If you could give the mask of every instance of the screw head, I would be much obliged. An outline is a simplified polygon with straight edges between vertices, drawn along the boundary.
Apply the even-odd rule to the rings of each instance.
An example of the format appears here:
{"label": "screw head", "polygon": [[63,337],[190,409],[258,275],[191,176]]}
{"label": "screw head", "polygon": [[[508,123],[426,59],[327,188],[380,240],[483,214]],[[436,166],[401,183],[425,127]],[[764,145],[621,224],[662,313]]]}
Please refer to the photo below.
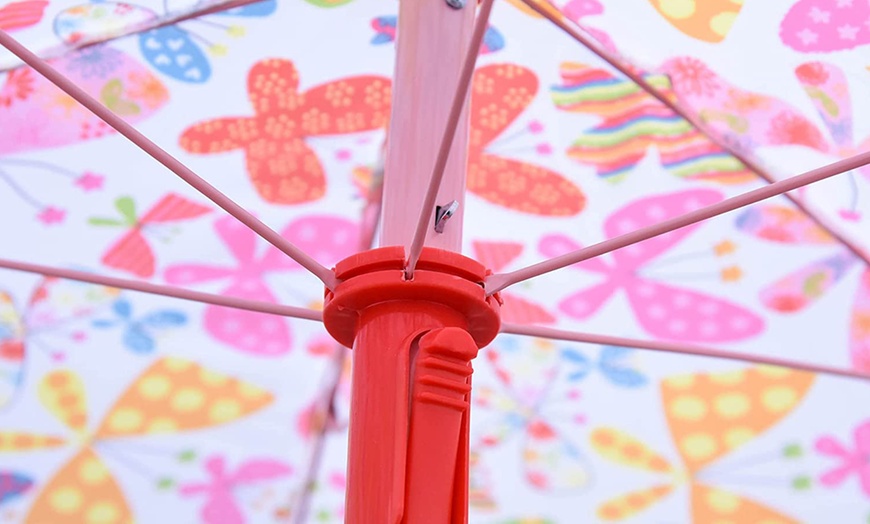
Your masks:
{"label": "screw head", "polygon": [[445,0],[447,4],[451,7],[455,9],[459,9],[463,8],[466,4],[466,0]]}

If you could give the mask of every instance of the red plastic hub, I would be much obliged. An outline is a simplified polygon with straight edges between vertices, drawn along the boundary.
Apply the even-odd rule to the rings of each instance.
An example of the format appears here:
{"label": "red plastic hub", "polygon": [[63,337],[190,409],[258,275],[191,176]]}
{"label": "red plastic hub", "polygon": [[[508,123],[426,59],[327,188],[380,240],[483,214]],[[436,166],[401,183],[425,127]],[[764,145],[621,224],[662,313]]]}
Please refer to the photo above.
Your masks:
{"label": "red plastic hub", "polygon": [[346,521],[353,524],[374,523],[459,524],[467,522],[468,490],[468,430],[472,372],[471,359],[497,335],[500,326],[498,294],[487,297],[482,286],[487,271],[481,264],[454,252],[425,248],[411,280],[404,279],[405,254],[402,247],[387,247],[360,253],[337,264],[335,271],[340,283],[333,292],[327,290],[323,313],[325,328],[339,342],[354,349],[351,420],[350,424]]}

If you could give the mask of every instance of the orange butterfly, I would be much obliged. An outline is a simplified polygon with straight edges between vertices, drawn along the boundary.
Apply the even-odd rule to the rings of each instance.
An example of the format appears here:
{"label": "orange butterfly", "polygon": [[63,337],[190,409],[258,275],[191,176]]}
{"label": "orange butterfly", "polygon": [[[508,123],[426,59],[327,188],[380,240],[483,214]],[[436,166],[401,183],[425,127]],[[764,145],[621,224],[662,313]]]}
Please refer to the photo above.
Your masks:
{"label": "orange butterfly", "polygon": [[614,428],[598,428],[590,435],[593,448],[606,459],[628,466],[669,476],[669,482],[612,499],[599,506],[598,517],[605,521],[622,520],[635,515],[668,495],[679,485],[688,483],[690,488],[692,523],[727,522],[766,522],[782,524],[798,524],[795,520],[750,499],[704,484],[699,477],[706,467],[735,449],[749,442],[777,423],[797,407],[813,383],[815,375],[781,368],[760,366],[736,371],[713,374],[702,373],[668,378],[661,383],[662,398],[669,429],[685,466],[677,467],[632,436]]}
{"label": "orange butterfly", "polygon": [[185,130],[180,138],[180,146],[191,153],[209,154],[244,149],[249,177],[261,197],[268,202],[278,204],[295,204],[319,199],[325,194],[326,182],[322,165],[316,154],[305,142],[307,137],[355,133],[379,129],[385,126],[389,115],[391,84],[389,78],[378,76],[356,76],[333,81],[299,93],[299,74],[291,61],[269,58],[254,65],[248,74],[248,92],[255,116],[220,118],[198,123]]}
{"label": "orange butterfly", "polygon": [[115,523],[129,523],[133,521],[130,508],[118,483],[99,455],[99,444],[110,440],[161,433],[172,433],[215,426],[235,420],[264,408],[274,400],[271,394],[253,385],[207,370],[192,362],[175,358],[162,358],[154,363],[127,388],[94,431],[88,430],[88,414],[84,383],[76,373],[68,370],[55,371],[46,375],[40,383],[38,394],[43,405],[74,433],[74,438],[40,435],[4,429],[0,433],[0,451],[15,452],[58,447],[71,444],[80,446],[79,450],[54,476],[42,490],[33,504],[25,521],[36,524],[50,523],[54,524],[88,522]]}
{"label": "orange butterfly", "polygon": [[532,102],[538,91],[538,79],[532,71],[514,64],[494,64],[481,67],[477,70],[473,81],[471,99],[471,128],[469,139],[467,185],[468,190],[493,203],[523,212],[551,216],[565,216],[578,214],[585,206],[586,198],[581,189],[563,176],[546,168],[498,156],[487,151],[487,147],[521,115]]}

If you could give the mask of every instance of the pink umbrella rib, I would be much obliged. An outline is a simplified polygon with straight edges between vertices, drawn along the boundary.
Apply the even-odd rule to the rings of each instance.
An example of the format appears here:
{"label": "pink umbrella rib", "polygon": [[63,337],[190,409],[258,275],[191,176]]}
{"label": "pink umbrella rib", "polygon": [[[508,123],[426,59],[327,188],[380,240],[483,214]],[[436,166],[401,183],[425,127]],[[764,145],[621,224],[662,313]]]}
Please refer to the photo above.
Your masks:
{"label": "pink umbrella rib", "polygon": [[112,127],[203,195],[316,276],[329,288],[333,289],[337,283],[334,273],[319,263],[218,190],[114,113],[5,32],[0,29],[0,44]]}
{"label": "pink umbrella rib", "polygon": [[784,193],[852,170],[870,163],[870,150],[843,160],[771,184],[650,226],[644,227],[629,233],[512,272],[496,274],[489,277],[486,282],[487,294],[493,294],[513,284],[539,276],[591,258],[597,257],[645,240],[662,235],[713,217],[721,215]]}
{"label": "pink umbrella rib", "polygon": [[409,251],[406,273],[408,279],[412,278],[417,263],[420,257],[428,229],[432,225],[436,198],[443,178],[449,155],[452,146],[464,105],[469,97],[469,88],[472,80],[477,58],[487,27],[494,0],[483,0],[477,17],[472,35],[454,95],[450,111],[441,141],[424,200],[417,223],[415,233]]}
{"label": "pink umbrella rib", "polygon": [[622,337],[590,334],[537,326],[514,324],[502,324],[501,333],[521,335],[585,343],[633,348],[642,350],[682,354],[713,358],[742,361],[756,364],[782,367],[809,372],[856,379],[870,381],[870,374],[862,373],[857,371],[826,366],[821,366],[790,360],[702,347],[661,341],[649,341]]}
{"label": "pink umbrella rib", "polygon": [[[713,132],[709,131],[705,125],[689,111],[685,109],[676,101],[667,97],[641,76],[624,65],[618,58],[613,56],[593,39],[586,35],[578,28],[574,27],[563,19],[559,15],[540,6],[536,0],[520,0],[526,5],[547,19],[608,64],[635,83],[642,89],[688,122],[711,141],[742,163],[750,170],[768,183],[773,183],[777,180],[764,168]],[[859,246],[841,234],[826,221],[811,209],[800,199],[790,194],[783,195],[819,226],[848,249],[870,267],[870,255]]]}
{"label": "pink umbrella rib", "polygon": [[259,301],[219,295],[138,281],[93,274],[86,272],[2,259],[0,259],[0,268],[83,282],[115,288],[164,296],[186,300],[251,311],[307,320],[322,321],[322,316],[320,311]]}

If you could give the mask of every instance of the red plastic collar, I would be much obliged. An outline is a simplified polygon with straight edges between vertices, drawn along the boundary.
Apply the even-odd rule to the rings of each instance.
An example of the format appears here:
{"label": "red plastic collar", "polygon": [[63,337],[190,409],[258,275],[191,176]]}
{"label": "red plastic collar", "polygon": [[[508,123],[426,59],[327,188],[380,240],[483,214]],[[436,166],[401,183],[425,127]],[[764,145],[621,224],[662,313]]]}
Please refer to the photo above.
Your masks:
{"label": "red plastic collar", "polygon": [[405,280],[404,271],[405,259],[403,247],[376,248],[352,256],[336,264],[335,273],[340,282],[334,292],[326,290],[323,317],[324,325],[332,337],[345,346],[352,347],[359,325],[359,314],[369,306],[396,300],[434,303],[449,307],[464,317],[467,323],[465,327],[480,349],[485,346],[498,334],[500,326],[499,309],[502,303],[499,293],[487,297],[482,284],[489,271],[478,262],[453,252],[424,247],[412,281]]}

